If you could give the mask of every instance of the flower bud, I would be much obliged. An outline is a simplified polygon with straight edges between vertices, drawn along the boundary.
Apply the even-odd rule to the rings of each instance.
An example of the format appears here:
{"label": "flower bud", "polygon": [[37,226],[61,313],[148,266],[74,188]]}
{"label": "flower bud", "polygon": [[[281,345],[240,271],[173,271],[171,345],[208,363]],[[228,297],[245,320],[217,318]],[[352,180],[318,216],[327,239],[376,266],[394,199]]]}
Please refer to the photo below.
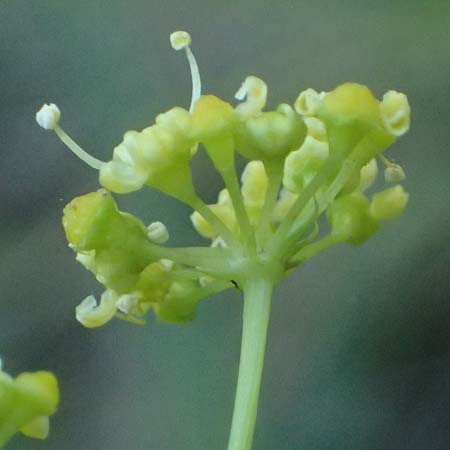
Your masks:
{"label": "flower bud", "polygon": [[47,437],[49,430],[49,416],[55,414],[59,401],[59,392],[57,380],[52,373],[45,371],[40,371],[32,373],[21,373],[15,380],[0,369],[0,445],[2,445],[16,432],[20,431],[26,436],[39,439],[43,439]]}
{"label": "flower bud", "polygon": [[168,241],[169,237],[169,233],[166,227],[162,222],[158,221],[152,223],[147,227],[148,233],[147,233],[149,240],[157,244],[162,244]]}
{"label": "flower bud", "polygon": [[302,146],[296,151],[291,152],[287,157],[285,161],[284,170],[283,184],[285,187],[293,192],[299,192],[305,185],[307,180],[321,168],[328,156],[328,146],[327,142],[320,141],[310,136],[307,136]]}
{"label": "flower bud", "polygon": [[378,220],[390,220],[399,217],[403,212],[407,204],[409,197],[401,185],[397,185],[373,195],[370,207],[370,212],[371,216]]}
{"label": "flower bud", "polygon": [[328,209],[328,220],[332,228],[332,233],[342,241],[354,244],[360,244],[364,242],[378,230],[378,223],[369,213],[369,202],[363,194],[357,193],[352,194],[340,197],[333,202]]}
{"label": "flower bud", "polygon": [[387,130],[394,136],[398,137],[403,135],[409,130],[410,124],[410,107],[407,98],[405,94],[391,90],[384,94],[384,95],[380,105],[381,114],[383,122]]}
{"label": "flower bud", "polygon": [[246,166],[241,176],[242,186],[241,190],[245,205],[252,208],[254,207],[261,208],[264,204],[268,181],[263,162],[261,161],[251,161]]}
{"label": "flower bud", "polygon": [[[236,218],[235,213],[231,205],[225,204],[214,204],[208,206],[221,220],[230,230],[236,229]],[[194,227],[199,234],[207,238],[213,239],[217,237],[217,233],[211,225],[199,213],[195,211],[190,217]]]}
{"label": "flower bud", "polygon": [[283,104],[278,107],[276,111],[266,112],[254,117],[251,117],[241,124],[236,125],[234,132],[234,136],[236,144],[236,149],[244,156],[249,159],[264,160],[283,158],[290,152],[299,148],[302,144],[305,138],[306,132],[306,127],[303,121],[290,106]]}

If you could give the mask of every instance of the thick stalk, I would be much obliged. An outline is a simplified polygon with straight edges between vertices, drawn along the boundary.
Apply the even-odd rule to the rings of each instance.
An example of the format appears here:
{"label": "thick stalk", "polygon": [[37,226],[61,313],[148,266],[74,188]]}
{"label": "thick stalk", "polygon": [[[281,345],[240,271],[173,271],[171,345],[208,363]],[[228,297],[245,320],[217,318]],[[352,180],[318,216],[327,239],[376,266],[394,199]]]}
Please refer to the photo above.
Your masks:
{"label": "thick stalk", "polygon": [[264,358],[266,343],[267,328],[269,320],[271,299],[273,287],[273,281],[262,277],[246,281],[243,287],[244,295],[243,328],[239,371],[235,402],[232,423],[229,441],[228,450],[250,450],[252,445],[256,418]]}

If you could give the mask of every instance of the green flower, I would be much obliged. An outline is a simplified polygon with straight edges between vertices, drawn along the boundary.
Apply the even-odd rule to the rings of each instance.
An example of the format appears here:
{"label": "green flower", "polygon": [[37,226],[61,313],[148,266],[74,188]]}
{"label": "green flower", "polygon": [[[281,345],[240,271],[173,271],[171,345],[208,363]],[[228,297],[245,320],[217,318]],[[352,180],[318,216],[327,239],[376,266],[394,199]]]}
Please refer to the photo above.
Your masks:
{"label": "green flower", "polygon": [[[98,305],[93,296],[89,296],[76,308],[77,319],[87,327],[97,327],[116,317],[142,324],[150,310],[161,320],[180,323],[192,320],[199,302],[214,293],[236,286],[241,287],[256,273],[266,274],[274,283],[318,252],[338,243],[361,244],[381,228],[382,222],[399,216],[407,205],[408,196],[400,185],[376,193],[370,191],[378,175],[377,159],[386,166],[385,180],[398,183],[404,178],[403,169],[383,156],[386,148],[409,129],[410,111],[406,95],[390,90],[379,102],[367,87],[356,83],[346,83],[329,92],[319,93],[310,88],[302,91],[293,105],[282,103],[272,111],[264,111],[268,90],[263,80],[254,76],[247,77],[235,96],[242,102],[235,106],[213,95],[202,95],[198,67],[190,48],[191,38],[186,32],[177,32],[171,35],[172,47],[186,52],[193,80],[193,93],[189,110],[177,106],[157,116],[153,125],[140,131],[129,131],[114,150],[110,161],[102,162],[85,153],[59,126],[60,112],[56,105],[46,105],[37,115],[38,123],[46,129],[53,129],[72,150],[99,173],[100,184],[107,189],[77,197],[64,210],[63,224],[70,244],[79,262],[92,272],[105,289]],[[192,207],[191,221],[199,234],[210,241],[210,247],[168,247],[169,233],[165,225],[157,219],[147,227],[137,218],[119,211],[110,192],[122,194],[140,189],[146,186],[156,188]],[[215,204],[206,205],[193,188],[190,160],[199,147],[203,146],[225,184]],[[235,166],[236,151],[249,160],[240,181]],[[329,230],[318,239],[318,220],[323,213],[328,218]]]}
{"label": "green flower", "polygon": [[26,436],[39,439],[45,439],[49,432],[49,417],[55,413],[59,402],[59,393],[57,380],[51,372],[41,371],[32,373],[24,372],[19,375],[14,379],[0,369],[0,449],[15,433],[20,432]]}

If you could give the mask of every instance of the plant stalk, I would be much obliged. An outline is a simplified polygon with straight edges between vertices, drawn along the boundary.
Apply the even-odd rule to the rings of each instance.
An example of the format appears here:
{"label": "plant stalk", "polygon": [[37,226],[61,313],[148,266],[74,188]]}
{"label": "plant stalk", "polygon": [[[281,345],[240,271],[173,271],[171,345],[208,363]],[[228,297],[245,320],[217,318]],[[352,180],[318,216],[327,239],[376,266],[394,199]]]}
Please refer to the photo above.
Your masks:
{"label": "plant stalk", "polygon": [[273,281],[263,277],[247,280],[243,287],[244,295],[243,328],[239,371],[232,423],[228,446],[228,450],[250,450],[252,445],[256,418],[266,343],[267,330],[269,321],[271,300],[273,288]]}

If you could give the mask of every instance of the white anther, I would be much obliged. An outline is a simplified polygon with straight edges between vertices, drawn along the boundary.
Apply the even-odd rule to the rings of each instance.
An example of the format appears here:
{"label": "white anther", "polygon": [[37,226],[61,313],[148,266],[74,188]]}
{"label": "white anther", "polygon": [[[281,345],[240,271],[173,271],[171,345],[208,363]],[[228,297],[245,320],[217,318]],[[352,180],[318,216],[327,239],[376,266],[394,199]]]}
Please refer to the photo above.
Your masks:
{"label": "white anther", "polygon": [[235,95],[236,99],[241,101],[246,99],[245,103],[240,104],[236,107],[236,111],[242,118],[246,118],[261,112],[266,103],[267,95],[267,86],[265,82],[257,77],[253,76],[248,76],[243,83]]}
{"label": "white anther", "polygon": [[397,183],[404,180],[406,176],[404,171],[400,165],[392,162],[382,154],[378,156],[386,168],[384,174],[385,181],[389,183]]}
{"label": "white anther", "polygon": [[44,104],[36,114],[36,120],[40,127],[47,130],[54,130],[58,125],[61,113],[59,109],[55,104],[51,103],[52,104]]}
{"label": "white anther", "polygon": [[59,108],[54,104],[44,104],[40,110],[36,114],[36,121],[41,127],[47,130],[54,130],[57,135],[64,144],[81,160],[94,169],[99,170],[105,163],[93,157],[80,147],[59,125],[59,121],[61,114]]}
{"label": "white anther", "polygon": [[126,295],[121,295],[118,299],[116,303],[116,307],[122,312],[126,314],[131,314],[135,312],[138,305],[140,296],[135,294],[124,294]]}
{"label": "white anther", "polygon": [[188,61],[190,67],[192,82],[192,94],[190,107],[189,110],[191,113],[195,104],[201,95],[201,81],[200,77],[199,70],[196,60],[192,52],[189,47],[192,41],[190,34],[184,31],[175,31],[170,36],[170,41],[173,49],[177,50],[185,50]]}
{"label": "white anther", "polygon": [[405,173],[401,166],[397,164],[391,163],[391,165],[385,169],[384,176],[386,182],[391,183],[397,183],[404,180],[406,177]]}
{"label": "white anther", "polygon": [[173,49],[177,50],[181,50],[185,48],[191,44],[191,37],[188,32],[182,31],[176,31],[170,34],[170,41]]}
{"label": "white anther", "polygon": [[294,108],[299,114],[309,116],[313,115],[316,113],[322,99],[326,94],[323,92],[319,93],[312,89],[311,87],[300,93],[297,99],[294,104]]}
{"label": "white anther", "polygon": [[147,226],[147,231],[148,229],[147,235],[150,241],[157,244],[162,244],[168,241],[169,237],[169,233],[165,225],[161,221],[156,221]]}

